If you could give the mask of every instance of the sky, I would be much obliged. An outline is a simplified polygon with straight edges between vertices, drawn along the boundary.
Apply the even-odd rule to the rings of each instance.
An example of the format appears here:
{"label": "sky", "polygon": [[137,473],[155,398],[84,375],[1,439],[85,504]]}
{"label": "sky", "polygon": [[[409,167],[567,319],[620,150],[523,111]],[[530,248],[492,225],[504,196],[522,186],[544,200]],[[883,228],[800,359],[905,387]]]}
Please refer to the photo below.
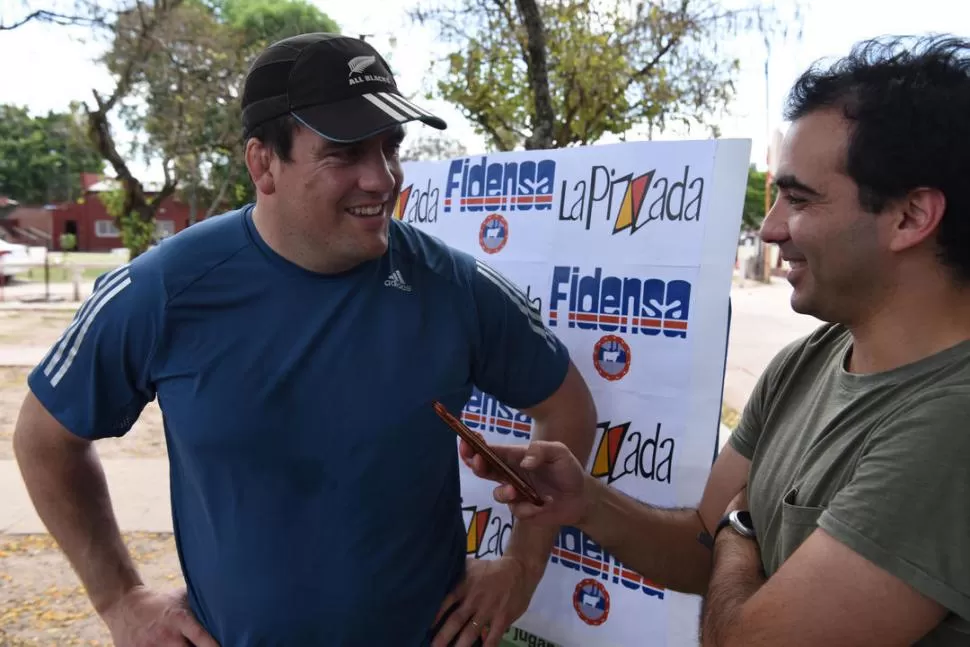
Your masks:
{"label": "sky", "polygon": [[[717,119],[723,137],[752,139],[752,162],[763,168],[770,132],[785,130],[781,115],[787,90],[802,71],[818,59],[845,55],[856,41],[884,34],[913,34],[948,32],[970,38],[970,4],[956,0],[803,0],[802,37],[773,45],[766,84],[764,65],[767,52],[759,38],[749,38],[726,43],[726,51],[740,57],[741,68],[736,83],[736,97],[725,113]],[[65,109],[72,100],[92,101],[92,87],[106,91],[112,85],[110,77],[94,60],[102,49],[96,43],[82,42],[83,33],[63,27],[32,24],[0,34],[0,102],[25,105],[35,114]],[[310,0],[339,23],[342,32],[351,35],[368,34],[368,40],[389,59],[403,93],[418,96],[431,86],[430,65],[447,51],[428,30],[411,24],[405,12],[417,4],[416,0],[355,0],[351,1]],[[484,150],[484,142],[455,107],[442,101],[418,102],[448,121],[448,135],[461,140],[471,154]],[[0,0],[0,13],[6,21],[24,15],[23,0]],[[704,138],[707,132],[671,131],[653,135],[657,139]],[[158,171],[135,163],[133,169],[158,179]],[[781,12],[791,11],[787,0],[776,0]]]}

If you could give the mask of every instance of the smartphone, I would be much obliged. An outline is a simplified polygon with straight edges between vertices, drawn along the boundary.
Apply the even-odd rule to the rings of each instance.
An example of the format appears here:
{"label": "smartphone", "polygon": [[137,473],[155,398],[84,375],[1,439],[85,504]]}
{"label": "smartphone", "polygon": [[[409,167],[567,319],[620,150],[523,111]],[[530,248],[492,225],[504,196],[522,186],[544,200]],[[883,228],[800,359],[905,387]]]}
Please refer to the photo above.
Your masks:
{"label": "smartphone", "polygon": [[491,467],[504,474],[513,487],[535,505],[542,506],[543,502],[534,488],[528,483],[510,466],[501,459],[478,435],[473,432],[458,418],[451,414],[443,404],[433,400],[432,404],[437,414],[462,438],[472,445]]}

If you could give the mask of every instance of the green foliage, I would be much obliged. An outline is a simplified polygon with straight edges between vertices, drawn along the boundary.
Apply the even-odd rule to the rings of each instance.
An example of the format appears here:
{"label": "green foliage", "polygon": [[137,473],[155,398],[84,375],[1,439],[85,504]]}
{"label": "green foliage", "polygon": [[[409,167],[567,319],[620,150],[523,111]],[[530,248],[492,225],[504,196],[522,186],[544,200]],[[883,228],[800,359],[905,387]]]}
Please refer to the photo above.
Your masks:
{"label": "green foliage", "polygon": [[[765,209],[766,179],[767,173],[758,171],[753,163],[749,168],[745,198],[742,217],[742,224],[746,228],[758,230],[766,213]],[[777,197],[777,188],[772,185],[771,204]]]}
{"label": "green foliage", "polygon": [[81,127],[81,115],[76,105],[68,112],[51,112],[42,116],[31,116],[25,107],[2,104],[0,108],[0,194],[13,198],[22,204],[39,204],[69,201],[77,198],[81,194],[80,177],[81,172],[101,173],[104,167],[104,162],[85,137]]}
{"label": "green foliage", "polygon": [[131,259],[144,252],[156,241],[155,219],[145,220],[136,213],[132,212],[116,220],[119,226],[122,243],[131,253]]}
{"label": "green foliage", "polygon": [[163,162],[180,184],[180,198],[190,204],[190,219],[199,220],[224,208],[253,200],[254,192],[245,167],[239,100],[249,63],[270,42],[306,31],[337,31],[337,25],[317,8],[303,0],[218,0],[208,3],[196,0],[175,7],[154,33],[154,47],[147,52],[137,37],[140,19],[134,13],[119,20],[114,45],[105,60],[110,70],[118,74],[134,61],[138,61],[131,94],[142,100],[137,104],[128,104],[123,113],[130,130],[148,135],[142,154]]}
{"label": "green foliage", "polygon": [[241,31],[247,44],[251,47],[262,47],[277,40],[303,33],[320,31],[335,33],[339,32],[339,28],[335,22],[315,6],[303,0],[220,0],[216,5],[222,21],[232,28]]}
{"label": "green foliage", "polygon": [[62,233],[59,237],[59,241],[60,249],[67,251],[71,251],[75,249],[77,244],[77,238],[75,234],[69,233]]}
{"label": "green foliage", "polygon": [[125,195],[123,190],[119,189],[104,191],[98,193],[96,199],[100,200],[104,206],[107,213],[116,221],[120,218],[123,212],[124,208]]}
{"label": "green foliage", "polygon": [[120,233],[122,244],[131,252],[131,258],[135,258],[156,242],[155,218],[146,219],[135,212],[124,214],[125,193],[121,188],[107,191],[99,192],[98,197],[104,206],[107,213],[113,218]]}
{"label": "green foliage", "polygon": [[[631,4],[622,0],[562,0],[538,4],[545,32],[550,91],[555,117],[552,141],[554,147],[594,143],[607,133],[623,133],[641,122],[660,129],[671,119],[700,124],[727,103],[733,92],[731,79],[737,68],[737,61],[720,57],[713,38],[727,18],[700,5],[702,0]],[[529,83],[526,50],[526,29],[521,15],[509,0],[486,3],[476,0],[462,0],[458,9],[438,9],[415,17],[435,23],[442,38],[455,47],[435,90],[441,97],[458,105],[498,150],[509,150],[521,145],[536,126],[532,89]]]}
{"label": "green foliage", "polygon": [[[607,134],[625,134],[635,126],[645,126],[650,133],[677,121],[687,127],[700,126],[717,135],[713,120],[734,96],[733,79],[739,68],[738,60],[721,52],[719,43],[745,30],[772,31],[767,10],[757,5],[736,10],[725,9],[716,0],[659,0],[649,3],[620,0],[548,0],[537,3],[543,31],[553,118],[550,139],[540,143],[554,148],[595,143]],[[457,105],[496,150],[511,150],[524,145],[541,126],[529,72],[532,62],[525,13],[519,10],[524,3],[507,0],[442,0],[436,8],[411,11],[412,19],[435,27],[439,38],[453,49],[437,73],[430,76],[438,81],[429,92]]]}

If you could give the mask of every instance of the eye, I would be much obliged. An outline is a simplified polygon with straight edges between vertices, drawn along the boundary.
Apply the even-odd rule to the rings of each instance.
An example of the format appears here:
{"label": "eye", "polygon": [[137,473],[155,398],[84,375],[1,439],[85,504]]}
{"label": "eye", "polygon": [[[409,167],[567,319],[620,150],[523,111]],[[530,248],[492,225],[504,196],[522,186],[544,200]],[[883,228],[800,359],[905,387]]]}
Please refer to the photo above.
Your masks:
{"label": "eye", "polygon": [[789,193],[785,193],[784,198],[791,206],[795,207],[799,207],[805,205],[808,201],[803,198]]}
{"label": "eye", "polygon": [[399,155],[402,145],[402,141],[398,140],[390,140],[385,145],[385,151],[391,156],[395,157]]}

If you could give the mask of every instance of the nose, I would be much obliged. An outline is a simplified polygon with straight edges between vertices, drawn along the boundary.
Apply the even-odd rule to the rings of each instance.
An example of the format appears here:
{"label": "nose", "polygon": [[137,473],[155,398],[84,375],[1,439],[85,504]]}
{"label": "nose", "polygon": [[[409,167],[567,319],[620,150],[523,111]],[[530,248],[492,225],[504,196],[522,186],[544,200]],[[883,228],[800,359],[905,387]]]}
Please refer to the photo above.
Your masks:
{"label": "nose", "polygon": [[779,195],[763,220],[760,230],[760,237],[764,243],[769,243],[781,244],[788,240],[789,236],[788,221],[788,214],[780,195]]}
{"label": "nose", "polygon": [[390,194],[393,190],[398,180],[400,169],[394,158],[389,158],[384,150],[379,147],[373,147],[362,161],[358,184],[361,189],[369,193]]}

